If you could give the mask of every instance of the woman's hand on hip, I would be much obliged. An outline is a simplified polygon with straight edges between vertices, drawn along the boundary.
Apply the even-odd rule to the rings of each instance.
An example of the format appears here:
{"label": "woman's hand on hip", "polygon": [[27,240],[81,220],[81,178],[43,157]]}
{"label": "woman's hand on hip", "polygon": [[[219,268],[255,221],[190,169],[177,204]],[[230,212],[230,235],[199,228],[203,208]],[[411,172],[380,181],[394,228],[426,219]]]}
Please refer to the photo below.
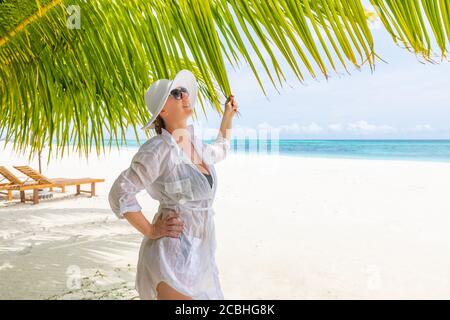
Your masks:
{"label": "woman's hand on hip", "polygon": [[170,213],[163,218],[161,213],[154,224],[152,224],[153,228],[150,238],[154,240],[167,236],[168,237],[172,237],[176,238],[180,236],[183,231],[184,223],[180,218],[179,213],[174,212]]}

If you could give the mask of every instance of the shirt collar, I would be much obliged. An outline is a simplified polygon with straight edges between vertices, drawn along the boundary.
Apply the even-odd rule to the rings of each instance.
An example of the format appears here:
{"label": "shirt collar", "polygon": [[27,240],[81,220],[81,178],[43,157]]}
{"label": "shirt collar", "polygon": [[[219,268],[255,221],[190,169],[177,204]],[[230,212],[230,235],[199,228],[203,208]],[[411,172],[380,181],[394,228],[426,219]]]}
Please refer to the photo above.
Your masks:
{"label": "shirt collar", "polygon": [[[162,129],[162,133],[161,134],[165,141],[171,146],[178,146],[178,145],[175,139],[170,132],[165,129],[166,128],[160,128]],[[195,140],[195,133],[193,124],[189,124],[188,126],[187,124],[187,129],[190,135],[191,140],[194,144]]]}

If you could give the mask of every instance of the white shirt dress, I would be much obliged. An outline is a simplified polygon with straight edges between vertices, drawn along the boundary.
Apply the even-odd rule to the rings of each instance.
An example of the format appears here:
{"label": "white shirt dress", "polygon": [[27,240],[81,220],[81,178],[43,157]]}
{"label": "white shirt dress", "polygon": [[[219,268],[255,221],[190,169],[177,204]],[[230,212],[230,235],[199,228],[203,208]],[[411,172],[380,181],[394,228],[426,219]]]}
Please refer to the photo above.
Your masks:
{"label": "white shirt dress", "polygon": [[178,145],[170,132],[162,128],[162,134],[154,136],[141,146],[133,158],[130,167],[121,173],[112,186],[109,195],[109,200],[111,208],[118,218],[123,218],[123,213],[143,210],[135,197],[138,192],[145,189],[152,198],[159,201],[159,207],[153,219],[153,224],[160,215],[165,216],[174,210],[180,214],[180,218],[184,221],[184,229],[179,238],[165,236],[155,240],[144,237],[140,248],[136,278],[136,288],[141,299],[155,300],[157,296],[156,287],[160,281],[164,281],[179,292],[195,299],[209,299],[220,300],[224,299],[219,280],[219,273],[215,260],[216,240],[215,235],[213,202],[217,188],[217,177],[214,164],[224,159],[230,148],[230,141],[219,134],[216,140],[210,144],[204,143],[195,136],[193,124],[187,127],[196,152],[203,161],[212,177],[213,183],[212,188],[205,176]]}

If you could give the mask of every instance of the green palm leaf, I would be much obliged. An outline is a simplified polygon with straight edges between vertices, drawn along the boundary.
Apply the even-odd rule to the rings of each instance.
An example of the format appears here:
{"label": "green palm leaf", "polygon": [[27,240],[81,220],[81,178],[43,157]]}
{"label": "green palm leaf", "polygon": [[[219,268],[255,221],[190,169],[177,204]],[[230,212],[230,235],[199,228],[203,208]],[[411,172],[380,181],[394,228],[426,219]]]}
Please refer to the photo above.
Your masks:
{"label": "green palm leaf", "polygon": [[[347,70],[349,64],[358,67],[366,63],[372,68],[376,57],[373,40],[367,21],[370,15],[363,7],[360,0],[177,0],[124,0],[118,1],[96,0],[81,0],[74,3],[79,6],[81,29],[68,28],[67,22],[73,20],[66,7],[74,4],[73,1],[3,0],[0,4],[0,132],[19,151],[31,144],[30,158],[47,144],[57,155],[64,156],[70,148],[87,155],[93,146],[98,153],[123,138],[128,127],[133,128],[138,139],[138,130],[150,116],[143,100],[144,91],[157,78],[172,78],[181,69],[188,69],[194,72],[199,82],[199,101],[204,113],[208,104],[218,112],[222,112],[220,101],[234,90],[228,80],[225,66],[227,61],[235,68],[241,63],[248,63],[264,94],[265,90],[255,64],[258,59],[274,87],[282,86],[285,79],[279,56],[286,60],[289,68],[301,82],[308,75],[314,77],[319,73],[327,77],[340,67]],[[449,0],[414,0],[402,1],[372,0],[383,24],[397,42],[427,59],[431,57],[431,34],[444,57],[447,52],[446,44],[449,39]]]}
{"label": "green palm leaf", "polygon": [[448,51],[447,46],[450,39],[450,1],[446,0],[404,0],[400,1],[390,0],[370,0],[382,22],[396,43],[401,43],[406,49],[419,55],[428,61],[433,61],[433,57],[438,55],[432,52],[432,43],[434,43],[440,48],[440,57],[447,58]]}

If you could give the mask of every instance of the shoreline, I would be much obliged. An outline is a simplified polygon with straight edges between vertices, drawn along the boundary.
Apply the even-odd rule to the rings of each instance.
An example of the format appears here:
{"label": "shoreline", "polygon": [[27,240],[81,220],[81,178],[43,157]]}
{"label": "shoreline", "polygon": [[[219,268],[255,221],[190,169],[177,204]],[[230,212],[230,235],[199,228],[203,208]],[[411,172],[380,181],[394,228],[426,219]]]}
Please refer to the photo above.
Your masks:
{"label": "shoreline", "polygon": [[[363,160],[395,161],[443,163],[450,163],[450,152],[447,158],[436,158],[431,155],[414,157],[412,156],[400,156],[394,153],[399,151],[374,156],[372,155],[362,155],[357,153],[353,154],[327,153],[304,152],[294,151],[296,152],[277,151],[271,152],[263,150],[261,151],[237,148],[234,141],[231,145],[230,155],[231,154],[242,156],[267,156],[305,158],[334,159]],[[381,142],[388,141],[415,142],[450,142],[450,139],[409,139],[405,140],[397,139],[371,139],[373,140],[366,139],[326,140],[317,139],[313,140],[299,139],[284,139],[281,141],[301,141],[305,142],[309,141],[342,142],[354,141],[363,142]],[[100,155],[98,157],[93,150],[90,152],[90,156],[99,159],[102,157],[106,157],[113,152],[135,152],[139,149],[140,145],[132,145],[128,146],[122,145],[119,149],[114,145],[110,147],[106,146],[104,151],[100,151]],[[80,157],[75,151],[69,151],[72,153],[64,155],[67,157]],[[11,154],[11,143],[6,147]],[[43,162],[46,162],[46,157],[42,156]],[[0,139],[0,144],[4,142]],[[449,145],[449,153],[450,151],[450,144]]]}

